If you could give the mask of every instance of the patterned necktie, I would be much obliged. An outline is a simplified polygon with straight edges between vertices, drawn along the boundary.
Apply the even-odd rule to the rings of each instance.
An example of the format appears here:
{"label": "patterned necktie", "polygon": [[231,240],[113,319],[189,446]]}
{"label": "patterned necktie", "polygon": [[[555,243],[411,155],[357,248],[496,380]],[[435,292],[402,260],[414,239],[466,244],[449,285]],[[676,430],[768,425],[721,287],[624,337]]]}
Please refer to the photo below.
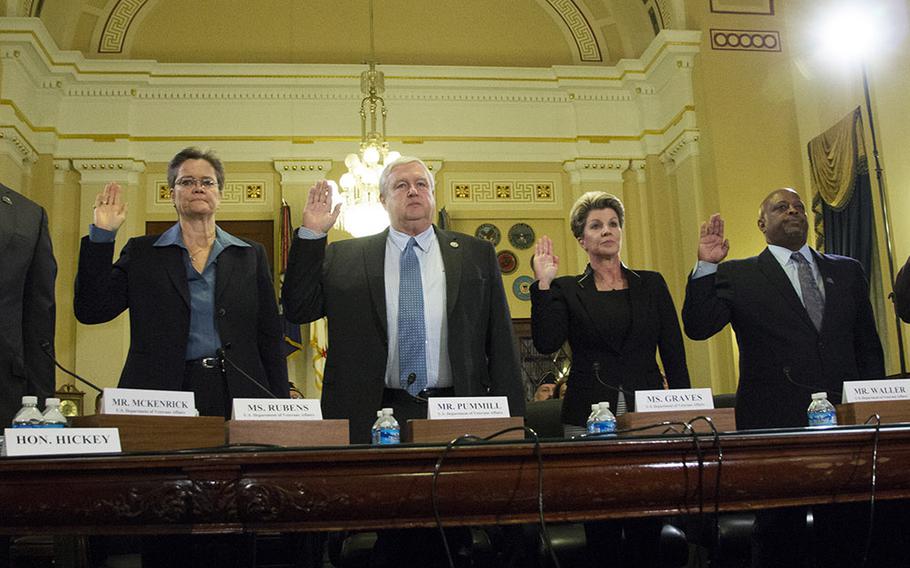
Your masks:
{"label": "patterned necktie", "polygon": [[415,249],[417,245],[416,239],[411,237],[401,255],[400,273],[398,328],[399,376],[401,387],[412,395],[416,395],[427,386],[426,353],[426,335],[421,273]]}
{"label": "patterned necktie", "polygon": [[799,281],[802,294],[802,299],[809,316],[817,330],[820,331],[824,312],[824,303],[816,280],[813,274],[811,266],[802,254],[798,252],[794,252],[791,256],[791,260],[796,263]]}

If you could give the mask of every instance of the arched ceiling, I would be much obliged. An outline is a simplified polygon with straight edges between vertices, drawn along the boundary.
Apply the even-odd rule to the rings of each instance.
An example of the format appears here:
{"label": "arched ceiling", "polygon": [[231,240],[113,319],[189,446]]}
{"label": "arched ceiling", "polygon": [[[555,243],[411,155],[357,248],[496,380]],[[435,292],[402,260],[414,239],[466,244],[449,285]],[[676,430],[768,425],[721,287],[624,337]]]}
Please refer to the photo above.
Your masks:
{"label": "arched ceiling", "polygon": [[[61,49],[81,51],[88,58],[145,59],[178,63],[295,63],[360,64],[369,57],[369,2],[360,0],[19,0],[18,15],[39,16]],[[623,58],[637,58],[652,40],[658,28],[670,26],[665,0],[375,0],[375,34],[376,58],[380,64],[539,67],[580,64],[611,65]]]}

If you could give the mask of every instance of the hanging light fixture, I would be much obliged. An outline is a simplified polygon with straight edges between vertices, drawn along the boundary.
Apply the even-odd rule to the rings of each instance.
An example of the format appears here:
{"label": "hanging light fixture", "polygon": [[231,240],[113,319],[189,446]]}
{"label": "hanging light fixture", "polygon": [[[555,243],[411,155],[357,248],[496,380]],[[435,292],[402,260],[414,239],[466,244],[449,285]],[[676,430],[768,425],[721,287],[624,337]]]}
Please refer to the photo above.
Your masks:
{"label": "hanging light fixture", "polygon": [[384,73],[376,69],[374,36],[373,0],[370,0],[370,52],[369,69],[361,73],[361,91],[363,95],[360,108],[361,130],[360,152],[349,154],[344,160],[348,170],[339,180],[343,205],[339,222],[344,230],[356,237],[378,233],[388,226],[388,216],[379,200],[379,177],[385,165],[401,156],[399,152],[389,150],[389,145],[385,139],[387,111],[383,97],[384,91]]}

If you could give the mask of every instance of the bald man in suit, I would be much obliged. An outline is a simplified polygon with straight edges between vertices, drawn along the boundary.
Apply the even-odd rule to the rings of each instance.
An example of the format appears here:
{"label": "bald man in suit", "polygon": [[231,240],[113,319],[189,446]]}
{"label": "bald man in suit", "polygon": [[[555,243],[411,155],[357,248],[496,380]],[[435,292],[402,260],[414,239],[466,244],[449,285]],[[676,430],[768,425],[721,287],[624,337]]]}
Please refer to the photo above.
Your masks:
{"label": "bald man in suit", "polygon": [[[807,411],[813,391],[824,391],[838,403],[844,380],[883,378],[885,373],[883,353],[874,320],[867,281],[859,263],[847,257],[818,253],[807,246],[808,222],[805,206],[796,190],[784,188],[773,191],[761,203],[757,225],[769,246],[756,257],[723,262],[729,250],[721,217],[717,214],[701,226],[697,266],[688,283],[682,315],[686,335],[695,340],[707,339],[730,323],[736,335],[740,358],[735,420],[739,429],[807,427]],[[813,506],[816,545],[811,545],[806,529],[806,509],[802,507],[757,511],[752,550],[752,567],[809,566],[814,555],[821,566],[860,566],[868,515],[866,505]],[[883,522],[879,514],[889,507],[880,503],[876,513],[876,526]],[[884,542],[872,552],[885,553]]]}

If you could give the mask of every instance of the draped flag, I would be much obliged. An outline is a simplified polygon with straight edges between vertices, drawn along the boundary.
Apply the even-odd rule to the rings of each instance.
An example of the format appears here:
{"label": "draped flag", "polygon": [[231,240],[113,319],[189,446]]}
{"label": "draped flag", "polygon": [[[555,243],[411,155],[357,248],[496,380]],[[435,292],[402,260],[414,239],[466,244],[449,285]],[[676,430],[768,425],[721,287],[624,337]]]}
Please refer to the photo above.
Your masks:
{"label": "draped flag", "polygon": [[312,349],[312,355],[313,369],[315,374],[313,384],[318,391],[322,391],[324,369],[325,365],[328,345],[327,336],[327,322],[326,317],[310,323],[310,346]]}
{"label": "draped flag", "polygon": [[[291,213],[290,208],[286,201],[282,200],[282,205],[280,213],[280,279],[283,284],[287,267],[288,258],[292,235]],[[282,316],[284,327],[285,355],[290,358],[298,353],[303,347],[300,326],[289,321],[283,316],[283,308],[279,302],[279,307],[282,311]]]}

